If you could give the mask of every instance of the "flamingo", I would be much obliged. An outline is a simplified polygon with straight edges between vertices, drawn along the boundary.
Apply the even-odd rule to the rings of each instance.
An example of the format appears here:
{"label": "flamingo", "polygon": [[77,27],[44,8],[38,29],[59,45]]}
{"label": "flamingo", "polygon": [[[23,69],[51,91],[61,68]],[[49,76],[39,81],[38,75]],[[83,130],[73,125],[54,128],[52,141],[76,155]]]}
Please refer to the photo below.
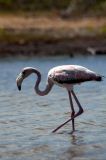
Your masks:
{"label": "flamingo", "polygon": [[[52,131],[52,132],[56,132],[58,130],[70,121],[72,121],[72,134],[75,130],[75,126],[74,119],[80,115],[84,112],[82,107],[74,91],[74,85],[79,84],[83,83],[81,82],[92,81],[102,81],[102,76],[93,71],[89,70],[89,69],[82,66],[76,65],[61,65],[63,66],[58,66],[51,69],[50,70],[48,73],[47,80],[47,82],[45,90],[41,91],[39,88],[39,85],[41,81],[41,74],[38,69],[30,67],[25,67],[27,68],[22,69],[21,73],[19,74],[16,80],[17,86],[20,91],[23,80],[33,73],[34,73],[37,75],[37,79],[34,88],[36,93],[41,96],[47,95],[51,90],[54,84],[58,85],[58,86],[66,88],[66,89],[68,93],[71,109],[71,115],[70,119],[69,119],[65,122]],[[73,103],[72,98],[76,101],[77,107],[78,105],[79,110],[76,114],[75,111]]]}

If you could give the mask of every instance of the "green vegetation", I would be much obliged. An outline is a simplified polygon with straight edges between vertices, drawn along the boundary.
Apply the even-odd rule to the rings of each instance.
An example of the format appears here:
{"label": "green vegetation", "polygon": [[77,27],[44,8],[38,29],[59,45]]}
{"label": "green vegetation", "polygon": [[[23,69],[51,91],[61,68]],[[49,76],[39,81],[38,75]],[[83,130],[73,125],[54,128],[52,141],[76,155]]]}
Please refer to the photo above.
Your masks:
{"label": "green vegetation", "polygon": [[[24,33],[23,34],[23,30],[19,32],[18,33],[14,31],[14,32],[8,30],[3,28],[0,28],[0,42],[16,43],[22,45],[20,44],[25,44],[33,42],[41,42],[39,41],[46,42],[50,42],[48,43],[52,42],[56,41],[55,42],[60,40],[64,37],[61,37],[63,36],[57,37],[54,35],[50,33],[47,33],[45,30],[45,32],[41,34],[41,31],[33,33],[29,31],[28,31]],[[65,40],[65,37],[64,38]]]}
{"label": "green vegetation", "polygon": [[70,1],[71,0],[60,0],[62,1],[58,0],[7,0],[3,1],[5,0],[0,0],[0,8],[3,12],[4,9],[5,11],[12,10],[12,11],[15,10],[20,10],[29,11],[44,10],[57,9],[55,8],[59,9],[62,9],[68,6],[68,5]]}
{"label": "green vegetation", "polygon": [[106,26],[102,26],[99,31],[101,35],[106,35]]}
{"label": "green vegetation", "polygon": [[5,42],[10,43],[15,43],[20,45],[23,44],[27,44],[32,42],[36,43],[37,42],[52,43],[56,42],[55,43],[63,40],[66,41],[68,41],[75,38],[80,37],[86,37],[90,38],[95,37],[106,37],[106,26],[102,26],[97,29],[94,26],[94,28],[90,26],[86,26],[81,29],[80,28],[78,33],[74,33],[74,37],[68,36],[67,33],[67,29],[63,31],[61,30],[63,29],[56,30],[55,29],[53,33],[51,32],[49,32],[45,30],[42,33],[41,30],[36,30],[38,31],[31,32],[27,30],[24,32],[23,33],[23,29],[17,32],[17,30],[11,30],[3,28],[0,28],[0,41],[1,43]]}
{"label": "green vegetation", "polygon": [[89,13],[93,15],[97,14],[97,13],[101,15],[101,14],[106,15],[106,0],[0,0],[0,12],[7,12],[7,11],[11,12],[15,11],[20,11],[31,12],[42,11],[63,10],[67,10],[71,13],[76,14],[74,15],[85,14],[89,14]]}

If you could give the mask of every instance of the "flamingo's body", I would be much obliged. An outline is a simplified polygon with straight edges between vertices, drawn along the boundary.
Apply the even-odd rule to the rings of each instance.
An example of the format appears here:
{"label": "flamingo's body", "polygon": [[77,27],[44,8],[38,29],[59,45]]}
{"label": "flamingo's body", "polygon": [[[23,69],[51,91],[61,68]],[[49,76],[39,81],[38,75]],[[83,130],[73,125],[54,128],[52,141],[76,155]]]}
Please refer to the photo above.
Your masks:
{"label": "flamingo's body", "polygon": [[50,70],[48,74],[48,78],[55,84],[59,85],[59,86],[67,88],[69,90],[70,90],[70,86],[72,87],[73,85],[83,83],[81,82],[90,81],[99,81],[101,80],[101,76],[90,70],[84,67],[76,65],[65,65],[61,66],[55,67],[54,68]]}
{"label": "flamingo's body", "polygon": [[[83,82],[90,81],[100,81],[102,80],[102,76],[84,67],[76,65],[65,65],[61,66],[58,66],[51,69],[48,73],[47,82],[46,87],[44,91],[42,91],[39,89],[39,85],[41,80],[41,76],[40,72],[36,69],[31,67],[28,67],[24,68],[17,78],[16,80],[17,84],[19,90],[21,90],[21,87],[22,81],[32,73],[38,74],[37,75],[37,80],[35,84],[35,90],[38,95],[43,96],[49,93],[52,88],[54,84],[58,85],[67,89],[69,96],[72,113],[71,114],[71,118],[67,121],[55,129],[53,132],[57,131],[60,128],[67,123],[72,120],[72,127],[73,131],[75,130],[74,123],[74,118],[78,116],[82,113],[83,113],[83,109],[80,104],[73,90],[73,86],[76,84],[79,84]],[[72,95],[75,100],[79,108],[79,112],[75,114],[75,110],[74,109],[72,99]]]}

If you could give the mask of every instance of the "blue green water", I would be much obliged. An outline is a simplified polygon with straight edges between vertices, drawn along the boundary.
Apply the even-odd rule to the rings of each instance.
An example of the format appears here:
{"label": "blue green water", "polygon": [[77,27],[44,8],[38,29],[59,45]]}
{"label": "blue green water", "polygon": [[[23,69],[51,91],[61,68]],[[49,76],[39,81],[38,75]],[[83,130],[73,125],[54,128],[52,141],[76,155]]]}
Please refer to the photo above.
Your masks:
{"label": "blue green water", "polygon": [[[71,122],[64,127],[56,133],[51,133],[51,131],[66,120],[70,118],[70,109],[68,97],[66,90],[57,86],[54,86],[51,92],[47,96],[41,97],[35,94],[34,90],[34,86],[36,79],[35,75],[33,75],[24,81],[21,92],[18,91],[16,85],[15,81],[16,77],[22,68],[28,66],[36,67],[41,71],[42,75],[42,80],[41,89],[45,88],[46,78],[48,72],[50,68],[60,65],[65,64],[75,64],[84,66],[101,74],[106,76],[106,56],[80,56],[72,58],[67,57],[35,58],[9,58],[0,60],[0,160],[105,160],[106,158],[106,81],[105,77],[103,82],[87,82],[81,85],[75,86],[75,91],[83,107],[85,112],[80,117],[76,118],[75,122],[76,132],[72,135],[70,134],[71,130]],[[76,109],[77,112],[76,104],[74,104]]]}

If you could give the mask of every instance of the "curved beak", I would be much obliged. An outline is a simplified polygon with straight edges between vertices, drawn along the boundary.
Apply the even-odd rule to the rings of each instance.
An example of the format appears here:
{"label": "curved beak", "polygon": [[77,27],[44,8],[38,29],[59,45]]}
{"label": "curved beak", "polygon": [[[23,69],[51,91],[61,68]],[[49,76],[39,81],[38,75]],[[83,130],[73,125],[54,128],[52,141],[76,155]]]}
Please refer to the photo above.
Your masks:
{"label": "curved beak", "polygon": [[21,91],[21,86],[17,86],[19,91]]}
{"label": "curved beak", "polygon": [[23,80],[23,78],[21,72],[16,79],[16,83],[19,91],[21,91],[21,87]]}

